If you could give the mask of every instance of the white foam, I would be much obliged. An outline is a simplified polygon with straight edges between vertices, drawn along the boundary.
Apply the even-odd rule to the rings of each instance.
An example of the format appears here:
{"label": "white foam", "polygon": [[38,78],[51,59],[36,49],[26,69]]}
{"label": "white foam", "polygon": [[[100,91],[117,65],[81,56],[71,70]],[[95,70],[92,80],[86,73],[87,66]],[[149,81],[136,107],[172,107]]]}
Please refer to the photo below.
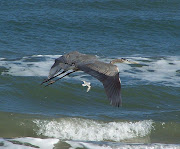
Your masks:
{"label": "white foam", "polygon": [[115,141],[120,141],[125,139],[129,139],[133,138],[146,136],[150,134],[152,128],[153,128],[152,124],[154,123],[150,120],[146,120],[137,122],[112,122],[104,123],[92,120],[77,118],[61,118],[60,120],[56,121],[36,120],[34,120],[34,123],[40,128],[37,130],[37,134],[41,134],[48,137],[53,137],[61,139],[83,140],[90,141],[102,141],[106,140]]}
{"label": "white foam", "polygon": [[[9,139],[5,139],[1,138],[0,141],[0,143],[4,143],[3,144],[0,148],[5,149],[10,149],[8,148],[15,149],[33,149],[39,147],[37,148],[44,149],[52,149],[54,147],[54,143],[55,144],[60,140],[56,139],[46,139],[34,138],[30,137],[26,137],[24,138],[19,138]],[[12,143],[15,141],[17,143]]]}
{"label": "white foam", "polygon": [[[83,148],[94,149],[180,149],[180,144],[169,144],[153,143],[149,144],[137,143],[124,143],[116,142],[118,143],[110,142],[96,142],[78,141],[64,141],[71,146],[70,147],[69,149]],[[1,144],[0,149],[34,149],[38,148],[43,149],[53,149],[55,145],[59,142],[59,139],[54,139],[52,138],[48,139],[34,138],[30,137],[26,137],[24,138],[20,138],[8,139],[0,138],[0,142]],[[62,146],[58,146],[59,148]]]}
{"label": "white foam", "polygon": [[5,58],[0,58],[0,62],[2,60],[5,60]]}
{"label": "white foam", "polygon": [[180,86],[180,80],[178,75],[177,74],[180,69],[180,57],[170,57],[158,59],[154,59],[137,57],[131,57],[130,60],[136,60],[138,63],[144,65],[141,67],[132,67],[129,65],[122,64],[118,64],[118,66],[120,70],[120,75],[123,76],[129,77],[136,78],[143,81],[154,82],[158,82],[168,86]]}
{"label": "white foam", "polygon": [[[118,67],[120,72],[120,77],[128,77],[128,78],[137,80],[138,78],[138,83],[139,85],[139,81],[146,81],[146,83],[160,83],[164,85],[180,87],[180,56],[169,56],[171,57],[157,58],[135,57],[126,57],[128,60],[137,62],[140,64],[132,65],[126,64],[120,63],[122,64],[117,64]],[[62,55],[32,55],[34,56],[27,57],[23,57],[23,58],[19,60],[11,61],[1,59],[0,62],[0,66],[4,67],[7,69],[6,71],[1,73],[3,75],[8,74],[14,76],[46,76],[47,78],[50,69],[54,62],[54,59]],[[42,58],[42,61],[26,61],[27,59],[30,60],[37,57],[38,59],[38,57]],[[81,73],[80,72],[80,76],[74,78],[81,80],[83,76],[88,76],[87,74]],[[124,83],[130,84],[133,82],[137,83],[137,81],[129,81],[128,83],[128,79],[124,81],[121,82]],[[106,61],[110,61],[110,59],[106,59]],[[69,77],[65,77],[66,80]]]}
{"label": "white foam", "polygon": [[[0,66],[2,66],[8,69],[8,70],[9,71],[1,73],[4,75],[4,74],[8,74],[14,76],[48,76],[49,71],[54,62],[54,59],[59,57],[59,55],[51,55],[53,56],[45,55],[43,56],[39,55],[35,55],[31,57],[24,57],[20,60],[10,61],[0,61]],[[31,59],[33,57],[46,57],[47,59],[46,61],[34,62],[23,61],[26,59]]]}
{"label": "white foam", "polygon": [[158,143],[146,144],[141,144],[137,143],[139,144],[132,143],[130,144],[120,143],[114,144],[116,143],[107,143],[102,145],[102,144],[88,142],[68,141],[67,141],[65,142],[72,146],[71,147],[70,149],[82,148],[95,149],[180,149],[180,145],[178,144],[162,144]]}

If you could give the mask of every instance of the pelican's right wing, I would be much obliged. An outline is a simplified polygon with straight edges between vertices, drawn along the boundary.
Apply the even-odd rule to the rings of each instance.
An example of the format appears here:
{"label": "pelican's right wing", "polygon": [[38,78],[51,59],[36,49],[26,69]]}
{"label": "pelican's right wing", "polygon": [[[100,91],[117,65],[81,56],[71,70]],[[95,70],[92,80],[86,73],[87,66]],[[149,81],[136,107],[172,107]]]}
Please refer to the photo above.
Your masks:
{"label": "pelican's right wing", "polygon": [[86,73],[91,75],[92,76],[96,78],[103,83],[104,88],[108,98],[110,101],[112,105],[119,107],[121,104],[121,85],[119,76],[119,72],[117,66],[98,61],[93,62],[88,64],[81,64],[77,66],[78,68]]}
{"label": "pelican's right wing", "polygon": [[49,80],[51,78],[56,74],[63,68],[60,67],[60,63],[63,63],[61,62],[65,63],[66,60],[65,60],[64,56],[60,56],[59,58],[55,59],[55,61],[51,68],[49,72],[49,77],[48,75]]}

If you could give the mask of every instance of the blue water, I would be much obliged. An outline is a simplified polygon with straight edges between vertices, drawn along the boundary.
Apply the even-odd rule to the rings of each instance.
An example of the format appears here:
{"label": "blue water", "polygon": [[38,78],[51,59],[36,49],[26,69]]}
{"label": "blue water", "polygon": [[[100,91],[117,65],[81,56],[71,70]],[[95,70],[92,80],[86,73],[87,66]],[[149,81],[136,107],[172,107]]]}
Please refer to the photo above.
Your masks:
{"label": "blue water", "polygon": [[[103,147],[116,148],[146,148],[180,148],[180,109],[180,33],[180,2],[177,0],[140,1],[120,0],[115,1],[107,0],[66,1],[62,0],[45,1],[25,0],[18,1],[2,0],[0,3],[0,120],[0,147],[14,148],[18,146],[21,148],[28,147],[28,145],[23,146],[22,142],[29,142],[30,146],[36,145],[44,149],[30,139],[54,139],[52,146],[64,148],[72,147],[87,148]],[[125,58],[140,63],[136,65],[128,64],[117,64],[120,71],[120,76],[122,84],[122,94],[123,102],[122,107],[118,108],[112,107],[106,97],[102,84],[92,77],[81,72],[76,73],[66,78],[47,88],[39,85],[48,76],[49,70],[55,59],[62,55],[75,50],[83,53],[97,55],[100,60],[108,62],[115,58]],[[86,94],[86,87],[82,87],[82,79],[91,83],[92,89]],[[16,143],[5,138],[15,139]]]}

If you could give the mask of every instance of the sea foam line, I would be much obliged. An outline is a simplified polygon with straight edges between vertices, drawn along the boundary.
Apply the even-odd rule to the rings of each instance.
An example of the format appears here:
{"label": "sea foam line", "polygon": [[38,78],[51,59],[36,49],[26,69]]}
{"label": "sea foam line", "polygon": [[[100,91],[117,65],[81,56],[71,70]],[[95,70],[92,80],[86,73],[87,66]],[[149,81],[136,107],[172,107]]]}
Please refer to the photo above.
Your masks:
{"label": "sea foam line", "polygon": [[74,141],[67,141],[65,142],[69,144],[70,146],[71,144],[71,149],[81,148],[96,149],[179,149],[180,147],[180,145],[178,144],[164,144],[158,143],[146,144],[128,143],[130,144],[122,143],[110,143],[102,144],[101,142],[101,144],[89,142],[84,142],[80,141],[82,142]]}
{"label": "sea foam line", "polygon": [[[133,57],[126,57],[131,61],[135,61],[139,63],[138,65],[134,65],[124,64],[122,63],[117,65],[119,69],[121,78],[126,77],[134,79],[132,82],[137,83],[136,80],[138,80],[139,85],[139,81],[146,81],[146,85],[148,83],[160,83],[167,86],[174,86],[179,87],[180,85],[180,57],[178,56],[169,56],[171,57],[157,58]],[[62,55],[32,55],[34,56],[24,57],[21,60],[9,61],[7,59],[3,60],[4,59],[0,60],[0,67],[4,67],[7,69],[3,72],[0,72],[2,76],[3,75],[7,75],[6,74],[14,76],[43,76],[47,77],[50,69],[53,64],[55,59]],[[82,80],[83,75],[88,75],[86,74],[80,74],[76,79]],[[106,59],[103,61],[110,61],[110,59]],[[36,62],[36,58],[41,58],[39,59]],[[131,83],[126,80],[127,84]],[[65,79],[68,78],[67,76]]]}
{"label": "sea foam line", "polygon": [[20,138],[8,139],[0,138],[0,143],[2,144],[0,148],[3,149],[31,149],[39,148],[42,149],[53,149],[54,145],[59,142],[58,141],[60,140],[51,138],[49,139],[34,138],[30,137],[26,137],[24,138]]}

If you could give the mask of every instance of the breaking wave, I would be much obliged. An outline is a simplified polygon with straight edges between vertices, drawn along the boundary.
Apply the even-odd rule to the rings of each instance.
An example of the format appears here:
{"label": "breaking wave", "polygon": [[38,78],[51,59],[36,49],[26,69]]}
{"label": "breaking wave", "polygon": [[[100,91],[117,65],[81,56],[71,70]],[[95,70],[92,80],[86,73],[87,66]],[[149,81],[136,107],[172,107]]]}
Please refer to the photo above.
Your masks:
{"label": "breaking wave", "polygon": [[[178,56],[172,56],[168,57],[153,57],[149,58],[145,57],[125,57],[130,60],[138,62],[139,64],[134,65],[124,64],[116,64],[119,68],[120,72],[120,76],[121,78],[126,77],[130,78],[125,82],[122,83],[126,84],[124,83],[130,84],[134,84],[138,83],[139,85],[139,81],[141,81],[146,84],[148,84],[152,82],[155,83],[160,83],[164,85],[171,86],[179,87],[180,85],[179,76],[180,78],[180,57]],[[4,58],[0,58],[0,68],[4,68],[5,69],[0,69],[0,73],[3,75],[22,76],[48,76],[49,70],[53,63],[54,63],[54,59],[60,56],[61,55],[32,55],[34,56],[24,57],[20,59],[13,60],[9,60]],[[83,73],[84,74],[79,74],[79,76],[74,78],[79,79],[87,75]],[[108,61],[108,62],[112,59],[104,59],[104,61]],[[131,80],[134,79],[133,81]]]}
{"label": "breaking wave", "polygon": [[71,140],[102,141],[122,141],[120,140],[130,139],[138,137],[143,137],[149,135],[151,131],[153,128],[152,123],[153,125],[153,121],[149,120],[140,121],[136,122],[109,122],[105,123],[97,121],[79,118],[63,118],[58,121],[39,120],[35,120],[33,121],[38,127],[37,134],[40,135],[57,138],[64,140],[65,139]]}

